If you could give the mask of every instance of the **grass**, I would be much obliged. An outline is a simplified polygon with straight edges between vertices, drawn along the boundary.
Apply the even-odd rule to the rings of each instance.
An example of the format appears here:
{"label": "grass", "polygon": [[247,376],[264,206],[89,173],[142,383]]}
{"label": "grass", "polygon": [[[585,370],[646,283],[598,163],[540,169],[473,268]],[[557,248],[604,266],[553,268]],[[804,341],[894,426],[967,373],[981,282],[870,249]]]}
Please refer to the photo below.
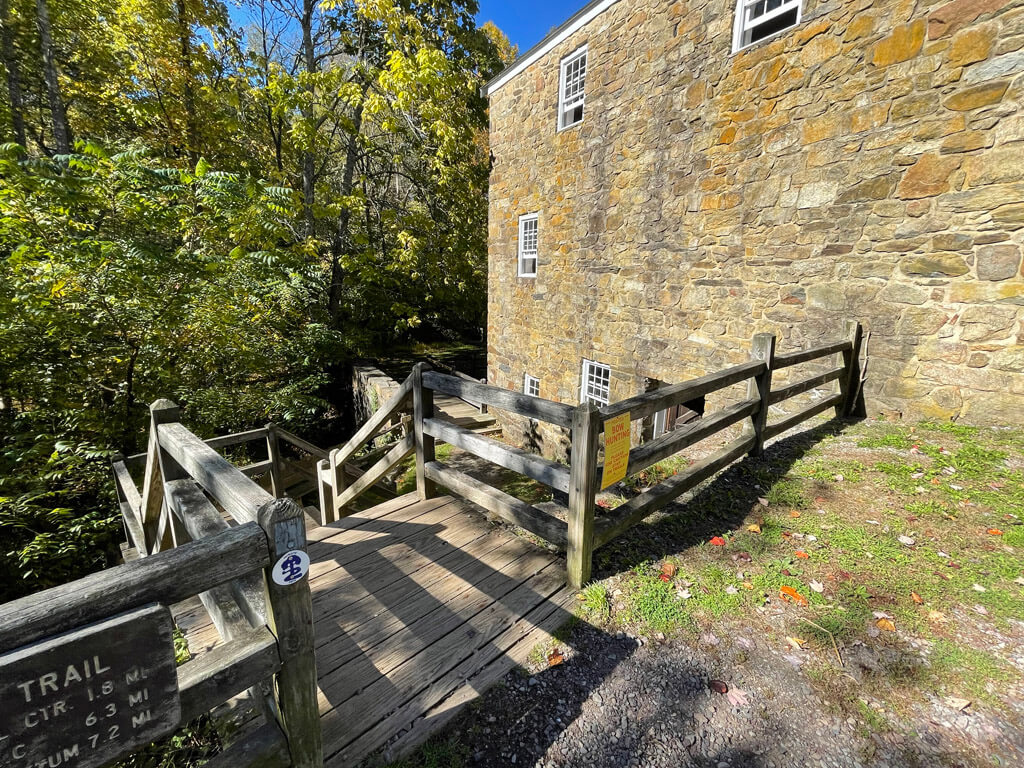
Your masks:
{"label": "grass", "polygon": [[431,739],[420,747],[411,757],[388,764],[388,768],[463,768],[467,763],[469,756],[469,749],[459,738],[457,734],[448,737]]}

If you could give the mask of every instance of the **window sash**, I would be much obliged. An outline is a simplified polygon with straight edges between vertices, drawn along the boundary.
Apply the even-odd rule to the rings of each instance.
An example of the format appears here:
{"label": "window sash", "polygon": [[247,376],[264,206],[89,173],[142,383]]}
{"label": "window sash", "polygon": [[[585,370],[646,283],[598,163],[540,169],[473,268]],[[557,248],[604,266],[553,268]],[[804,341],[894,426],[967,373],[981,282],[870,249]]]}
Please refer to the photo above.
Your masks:
{"label": "window sash", "polygon": [[[753,33],[758,27],[771,21],[777,17],[796,10],[796,19],[791,27],[800,23],[802,12],[802,5],[801,0],[783,0],[778,7],[767,11],[767,7],[771,0],[737,0],[734,35],[734,53],[752,44]],[[759,15],[753,16],[757,6],[764,3],[765,10]],[[784,31],[779,31],[766,36],[771,37]]]}
{"label": "window sash", "polygon": [[539,227],[537,214],[529,214],[519,218],[518,255],[518,275],[526,277],[535,277],[537,273],[538,257]]}
{"label": "window sash", "polygon": [[578,108],[585,107],[585,87],[587,68],[587,52],[586,47],[571,54],[561,62],[559,92],[559,128],[569,127],[582,121],[582,114],[578,120],[571,120],[572,113]]}
{"label": "window sash", "polygon": [[590,360],[584,360],[581,381],[581,403],[589,402],[599,406],[607,406],[610,401],[610,367]]}
{"label": "window sash", "polygon": [[523,390],[526,395],[535,397],[539,397],[540,391],[540,381],[539,379],[528,374],[524,374],[524,381]]}

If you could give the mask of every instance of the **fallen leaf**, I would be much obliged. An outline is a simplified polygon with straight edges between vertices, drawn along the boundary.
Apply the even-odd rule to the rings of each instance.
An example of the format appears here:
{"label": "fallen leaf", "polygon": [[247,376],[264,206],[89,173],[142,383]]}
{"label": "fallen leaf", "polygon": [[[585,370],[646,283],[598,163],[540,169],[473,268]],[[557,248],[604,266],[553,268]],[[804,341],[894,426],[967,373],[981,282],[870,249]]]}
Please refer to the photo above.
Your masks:
{"label": "fallen leaf", "polygon": [[933,610],[930,610],[928,614],[928,619],[933,622],[940,623],[946,622],[947,620],[946,616],[941,612]]}
{"label": "fallen leaf", "polygon": [[822,583],[815,580],[813,580],[808,583],[810,588],[817,593],[822,593],[824,589],[824,585]]}
{"label": "fallen leaf", "polygon": [[971,704],[970,700],[954,697],[948,697],[946,700],[946,704],[956,710],[961,711],[967,708]]}
{"label": "fallen leaf", "polygon": [[923,604],[924,602],[923,598],[917,593],[912,591],[911,594],[911,598],[915,604]]}
{"label": "fallen leaf", "polygon": [[670,578],[674,577],[676,573],[677,568],[676,564],[666,561],[661,564],[661,574]]}
{"label": "fallen leaf", "polygon": [[988,535],[999,536],[1003,535],[1003,531],[995,528],[991,528],[987,530]]}
{"label": "fallen leaf", "polygon": [[737,707],[747,707],[749,704],[746,693],[740,689],[733,688],[727,692],[726,697],[731,705]]}
{"label": "fallen leaf", "polygon": [[953,561],[949,561],[946,566],[959,570],[961,567],[961,565]]}
{"label": "fallen leaf", "polygon": [[824,504],[826,500],[824,497],[819,496],[814,498],[815,504],[820,505]]}
{"label": "fallen leaf", "polygon": [[748,562],[752,562],[752,557],[749,553],[744,551],[745,552],[740,552],[735,555],[735,559],[739,561]]}
{"label": "fallen leaf", "polygon": [[710,543],[716,546],[723,546],[727,543],[723,538],[719,536],[714,536],[716,537],[711,538]]}
{"label": "fallen leaf", "polygon": [[677,595],[682,599],[689,599],[692,597],[692,593],[688,589],[677,590]]}
{"label": "fallen leaf", "polygon": [[870,519],[869,519],[865,521],[865,522],[872,525],[880,525],[879,521]]}
{"label": "fallen leaf", "polygon": [[761,529],[760,525],[756,524],[752,524],[747,526],[747,530],[753,533],[761,534]]}
{"label": "fallen leaf", "polygon": [[914,546],[916,542],[913,538],[903,535],[898,536],[898,541],[906,546]]}
{"label": "fallen leaf", "polygon": [[767,498],[762,497],[758,497],[758,503],[762,506],[767,507],[769,506],[769,502]]}
{"label": "fallen leaf", "polygon": [[940,482],[939,478],[933,477],[930,481],[932,485],[938,485],[941,483]]}
{"label": "fallen leaf", "polygon": [[664,573],[660,573],[659,577],[663,582],[667,583],[671,581],[671,577]]}
{"label": "fallen leaf", "polygon": [[560,651],[556,649],[548,655],[548,661],[549,667],[557,666],[563,663],[564,658]]}
{"label": "fallen leaf", "polygon": [[749,590],[753,590],[753,585],[751,582],[745,581],[741,584],[745,589]]}
{"label": "fallen leaf", "polygon": [[844,476],[841,474],[836,474],[834,477],[834,481],[838,482],[842,482],[844,480]]}
{"label": "fallen leaf", "polygon": [[720,694],[724,694],[728,693],[729,689],[728,685],[724,682],[719,680],[710,680],[709,684],[709,688],[714,691]]}
{"label": "fallen leaf", "polygon": [[809,603],[805,597],[801,595],[793,588],[787,585],[781,587],[780,594],[782,598],[801,606],[807,606]]}
{"label": "fallen leaf", "polygon": [[972,588],[977,592],[982,593],[987,591],[987,589],[983,586],[977,583],[973,583]]}
{"label": "fallen leaf", "polygon": [[887,618],[881,618],[876,621],[876,625],[879,629],[890,632],[894,632],[896,628],[892,620]]}
{"label": "fallen leaf", "polygon": [[913,479],[919,479],[923,478],[924,474],[924,472],[916,472],[909,475]]}
{"label": "fallen leaf", "polygon": [[800,558],[805,559],[809,558],[809,555],[805,552],[801,550],[798,550],[794,553],[797,558]]}
{"label": "fallen leaf", "polygon": [[737,588],[731,585],[725,588],[725,593],[730,595],[734,595],[738,594]]}
{"label": "fallen leaf", "polygon": [[786,639],[787,641],[794,649],[799,650],[803,649],[804,645],[806,644],[806,640],[797,637],[787,636]]}
{"label": "fallen leaf", "polygon": [[806,540],[810,542],[813,542],[817,541],[817,537],[815,535],[809,534],[807,535],[806,536]]}
{"label": "fallen leaf", "polygon": [[983,616],[986,616],[990,613],[984,607],[979,604],[975,604],[973,607],[974,611]]}
{"label": "fallen leaf", "polygon": [[801,513],[800,512],[795,510],[791,510],[789,514],[790,518],[797,518],[801,517]]}

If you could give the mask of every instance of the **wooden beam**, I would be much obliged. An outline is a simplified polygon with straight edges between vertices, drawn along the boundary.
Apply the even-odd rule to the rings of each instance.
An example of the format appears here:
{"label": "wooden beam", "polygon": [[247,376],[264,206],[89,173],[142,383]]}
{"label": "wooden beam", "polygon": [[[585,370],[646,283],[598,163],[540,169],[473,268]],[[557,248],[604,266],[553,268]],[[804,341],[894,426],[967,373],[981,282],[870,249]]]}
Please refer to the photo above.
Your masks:
{"label": "wooden beam", "polygon": [[254,521],[259,508],[273,499],[271,495],[249,479],[219,454],[179,423],[161,425],[158,429],[162,448],[193,478],[239,523]]}
{"label": "wooden beam", "polygon": [[782,354],[776,354],[774,368],[777,370],[813,360],[843,351],[851,347],[851,342],[848,338],[840,341],[833,342],[808,349]]}
{"label": "wooden beam", "polygon": [[569,489],[569,468],[563,465],[529,452],[481,435],[452,423],[434,418],[424,420],[424,429],[426,433],[493,463],[529,477],[548,486],[567,493]]}
{"label": "wooden beam", "polygon": [[810,377],[769,393],[768,404],[775,404],[807,391],[821,386],[827,383],[841,378],[846,372],[846,367],[840,366],[818,375]]}
{"label": "wooden beam", "polygon": [[0,653],[151,602],[176,603],[236,578],[268,563],[266,535],[255,523],[232,528],[213,537],[185,544],[177,548],[86,576],[78,580],[0,605]]}
{"label": "wooden beam", "polygon": [[715,453],[690,467],[684,472],[674,476],[598,518],[595,536],[595,548],[602,546],[702,482],[747,453],[754,439],[751,434],[737,439]]}
{"label": "wooden beam", "polygon": [[567,526],[562,521],[530,504],[503,492],[441,462],[433,461],[426,465],[427,476],[432,480],[450,489],[458,495],[488,510],[507,522],[525,529],[564,550],[567,543]]}
{"label": "wooden beam", "polygon": [[278,426],[275,426],[278,437],[305,452],[321,460],[329,458],[329,452],[294,434],[289,431]]}
{"label": "wooden beam", "polygon": [[415,449],[414,435],[408,435],[398,443],[382,458],[334,499],[336,513],[341,517],[341,511],[356,498],[380,480],[386,473]]}
{"label": "wooden beam", "polygon": [[764,432],[764,440],[770,439],[817,415],[843,401],[844,393],[836,393],[776,424],[766,426]]}
{"label": "wooden beam", "polygon": [[644,418],[664,409],[675,406],[706,395],[758,375],[763,371],[764,364],[759,361],[750,361],[724,370],[682,383],[666,386],[605,406],[599,411],[602,427],[604,421],[628,411],[632,420]]}
{"label": "wooden beam", "polygon": [[274,577],[275,564],[285,557],[306,551],[305,523],[302,509],[290,499],[271,500],[259,510],[258,519],[266,537],[269,566],[264,573],[269,627],[278,640],[281,668],[276,677],[275,691],[279,720],[286,735],[292,768],[323,768],[324,758],[318,704],[317,676],[314,653],[313,613],[308,573],[289,583],[279,583]]}
{"label": "wooden beam", "polygon": [[602,426],[598,410],[592,403],[585,403],[574,409],[572,427],[568,524],[567,571],[569,584],[575,588],[581,588],[591,577],[594,534],[595,501],[598,490],[597,459],[599,443],[599,433]]}
{"label": "wooden beam", "polygon": [[837,406],[837,416],[851,416],[866,417],[866,410],[861,381],[862,373],[860,361],[863,338],[863,328],[860,323],[854,320],[846,320],[844,324],[844,330],[851,343],[851,348],[842,352],[843,364],[846,370],[846,374],[840,381],[840,391],[843,395],[844,399],[841,407]]}
{"label": "wooden beam", "polygon": [[276,639],[266,626],[261,626],[210,650],[179,666],[177,670],[182,714],[181,721],[188,722],[208,712],[233,697],[259,684],[276,673],[281,665]]}
{"label": "wooden beam", "polygon": [[160,468],[158,425],[177,421],[180,417],[180,408],[170,400],[160,399],[150,404],[150,429],[142,496],[141,517],[146,539],[145,550],[149,553],[160,551],[161,541],[158,537],[158,530],[164,502],[163,485],[163,476]]}
{"label": "wooden beam", "polygon": [[750,422],[744,427],[744,435],[751,436],[753,440],[750,450],[752,456],[760,456],[763,451],[765,437],[764,433],[767,420],[772,378],[774,368],[776,337],[771,333],[760,333],[753,336],[752,349],[752,357],[764,365],[764,369],[747,384],[747,399],[757,398],[760,407],[751,415]]}
{"label": "wooden beam", "polygon": [[239,471],[248,477],[255,475],[264,473],[269,470],[273,471],[273,462],[270,460],[265,460],[238,467]]}
{"label": "wooden beam", "polygon": [[[626,475],[632,475],[687,448],[696,443],[754,414],[759,407],[759,400],[753,399],[739,402],[708,416],[667,433],[632,450]],[[602,475],[600,466],[597,475]]]}
{"label": "wooden beam", "polygon": [[411,376],[413,391],[413,433],[416,457],[415,466],[417,491],[421,500],[432,498],[436,495],[436,489],[425,471],[425,464],[435,461],[435,439],[424,432],[424,421],[434,416],[433,391],[425,386],[423,379],[429,371],[425,363],[416,363]]}
{"label": "wooden beam", "polygon": [[227,749],[204,763],[204,768],[287,768],[292,765],[288,749],[288,744],[279,726],[272,722],[262,726],[254,732],[230,745]]}
{"label": "wooden beam", "polygon": [[266,436],[266,428],[262,428],[253,430],[211,438],[204,441],[210,447],[216,449],[220,449],[247,442],[264,439]]}
{"label": "wooden beam", "polygon": [[567,428],[571,427],[573,408],[564,404],[469,380],[462,379],[433,371],[424,371],[423,376],[423,383],[426,388],[466,400],[472,399],[489,406],[530,418],[555,424]]}
{"label": "wooden beam", "polygon": [[368,440],[374,436],[378,430],[388,422],[396,412],[410,404],[412,391],[412,375],[401,384],[399,388],[386,404],[368,419],[344,445],[330,451],[330,459],[332,468],[348,463],[354,454],[364,446]]}

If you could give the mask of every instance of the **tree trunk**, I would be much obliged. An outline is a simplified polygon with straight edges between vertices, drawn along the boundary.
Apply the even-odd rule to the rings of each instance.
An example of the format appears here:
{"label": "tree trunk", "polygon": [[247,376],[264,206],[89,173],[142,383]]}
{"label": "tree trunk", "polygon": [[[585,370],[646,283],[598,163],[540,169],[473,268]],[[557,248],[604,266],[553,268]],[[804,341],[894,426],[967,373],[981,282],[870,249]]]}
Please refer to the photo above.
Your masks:
{"label": "tree trunk", "polygon": [[20,69],[14,45],[12,32],[10,24],[9,0],[0,0],[0,43],[2,50],[3,63],[7,72],[8,91],[10,106],[12,127],[16,142],[22,146],[26,146],[26,138],[23,114],[23,103],[21,89]]}
{"label": "tree trunk", "polygon": [[186,153],[192,162],[197,159],[198,151],[195,98],[193,88],[193,68],[191,38],[191,28],[188,20],[185,0],[177,0],[177,19],[181,60],[184,74],[183,97],[185,113],[185,145]]}
{"label": "tree trunk", "polygon": [[56,152],[60,154],[70,153],[71,137],[65,107],[60,88],[55,58],[47,0],[36,0],[36,19],[40,36],[40,40],[44,78],[46,84],[51,115]]}
{"label": "tree trunk", "polygon": [[[315,219],[313,208],[315,201],[315,166],[314,149],[311,145],[302,151],[302,178],[305,226],[305,233],[308,238],[313,235]],[[311,75],[316,72],[316,62],[312,31],[313,15],[317,0],[303,0],[303,12],[300,21],[302,36],[302,50],[306,72]],[[315,118],[315,111],[313,107],[315,88],[311,77],[307,85],[307,99],[303,107],[303,116],[311,126]]]}
{"label": "tree trunk", "polygon": [[[335,240],[332,250],[331,279],[328,296],[328,312],[337,325],[340,318],[340,306],[344,277],[341,265],[341,256],[348,248],[351,241],[349,230],[351,213],[347,208],[342,208],[337,221]],[[339,194],[345,197],[350,196],[353,190],[356,165],[358,158],[358,138],[360,134],[363,108],[361,99],[353,117],[353,130],[349,138],[341,187]],[[364,97],[366,92],[364,85]]]}

